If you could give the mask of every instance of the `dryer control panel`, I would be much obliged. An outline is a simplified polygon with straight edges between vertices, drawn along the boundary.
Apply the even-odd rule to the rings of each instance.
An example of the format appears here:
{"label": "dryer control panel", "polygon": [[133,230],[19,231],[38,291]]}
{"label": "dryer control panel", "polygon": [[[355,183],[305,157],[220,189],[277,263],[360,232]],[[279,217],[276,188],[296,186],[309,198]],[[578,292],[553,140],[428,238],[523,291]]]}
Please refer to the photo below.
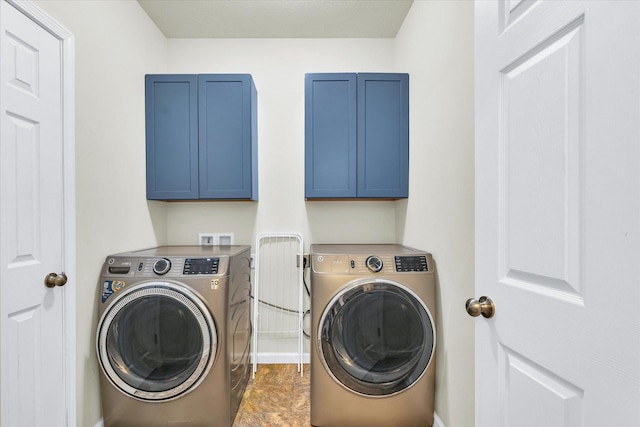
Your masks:
{"label": "dryer control panel", "polygon": [[334,255],[314,254],[312,257],[312,265],[313,271],[318,273],[345,274],[379,274],[410,273],[419,272],[423,273],[430,272],[426,255],[409,255],[405,256],[395,255],[362,255],[358,254],[352,255]]}

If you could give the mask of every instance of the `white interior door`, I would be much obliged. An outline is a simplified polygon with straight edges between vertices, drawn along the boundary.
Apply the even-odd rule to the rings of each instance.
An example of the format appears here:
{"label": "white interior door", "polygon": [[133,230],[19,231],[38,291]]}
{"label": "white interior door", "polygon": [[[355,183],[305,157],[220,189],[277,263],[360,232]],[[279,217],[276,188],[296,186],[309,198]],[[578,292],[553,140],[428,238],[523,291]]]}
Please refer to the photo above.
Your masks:
{"label": "white interior door", "polygon": [[[62,63],[63,57],[61,41],[12,5],[2,0],[0,4],[1,51],[0,88],[1,111],[0,180],[0,241],[1,423],[5,426],[66,426],[76,414],[69,414],[68,366],[64,363],[70,352],[67,347],[69,340],[65,332],[65,286],[45,287],[45,277],[50,273],[61,274],[65,269],[65,261],[64,175]],[[64,285],[59,277],[57,285]]]}
{"label": "white interior door", "polygon": [[494,0],[476,2],[476,296],[487,295],[495,303],[495,317],[476,319],[476,427],[640,426],[640,101],[640,1],[570,1]]}

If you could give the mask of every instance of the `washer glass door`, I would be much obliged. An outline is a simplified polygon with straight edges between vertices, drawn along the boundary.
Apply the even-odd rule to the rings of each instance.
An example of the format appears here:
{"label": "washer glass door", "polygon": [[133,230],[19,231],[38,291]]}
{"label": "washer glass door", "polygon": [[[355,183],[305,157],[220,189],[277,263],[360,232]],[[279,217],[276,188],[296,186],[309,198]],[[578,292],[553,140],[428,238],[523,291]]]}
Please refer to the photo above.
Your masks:
{"label": "washer glass door", "polygon": [[336,381],[352,390],[365,395],[382,396],[393,394],[411,387],[425,372],[433,354],[435,342],[435,335],[430,314],[424,303],[409,289],[395,282],[374,280],[357,282],[338,293],[329,304],[320,321],[318,336],[318,348],[322,362]]}
{"label": "washer glass door", "polygon": [[217,336],[211,315],[199,298],[185,287],[163,282],[151,282],[119,296],[105,312],[98,327],[97,346],[101,365],[108,378],[125,393],[144,400],[163,400],[170,399],[189,391],[206,375],[215,355]]}

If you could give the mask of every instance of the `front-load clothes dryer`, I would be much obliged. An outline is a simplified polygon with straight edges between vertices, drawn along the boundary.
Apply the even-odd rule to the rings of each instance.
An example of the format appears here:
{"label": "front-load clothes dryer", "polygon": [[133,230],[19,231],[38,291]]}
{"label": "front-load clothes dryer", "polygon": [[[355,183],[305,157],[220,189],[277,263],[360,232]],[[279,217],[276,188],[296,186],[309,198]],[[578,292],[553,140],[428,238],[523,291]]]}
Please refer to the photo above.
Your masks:
{"label": "front-load clothes dryer", "polygon": [[389,427],[432,426],[434,421],[435,338],[435,272],[433,259],[429,253],[398,245],[317,245],[311,245],[311,290],[312,334],[311,367],[311,425],[322,427]]}
{"label": "front-load clothes dryer", "polygon": [[166,246],[108,256],[102,269],[99,294],[99,319],[96,342],[100,371],[100,386],[105,427],[146,426],[231,427],[249,377],[249,362],[251,335],[250,312],[250,246]]}

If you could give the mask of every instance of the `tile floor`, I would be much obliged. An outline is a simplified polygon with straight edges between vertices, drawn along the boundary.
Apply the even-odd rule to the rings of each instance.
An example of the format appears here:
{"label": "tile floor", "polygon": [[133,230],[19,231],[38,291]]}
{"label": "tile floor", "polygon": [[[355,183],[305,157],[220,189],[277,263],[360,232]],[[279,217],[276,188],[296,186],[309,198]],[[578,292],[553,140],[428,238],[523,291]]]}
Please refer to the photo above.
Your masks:
{"label": "tile floor", "polygon": [[233,427],[264,427],[268,426],[291,427],[310,427],[310,379],[309,364],[303,365],[304,373],[302,378],[297,370],[297,366],[292,364],[270,365],[258,365],[255,379],[250,379],[234,422]]}

